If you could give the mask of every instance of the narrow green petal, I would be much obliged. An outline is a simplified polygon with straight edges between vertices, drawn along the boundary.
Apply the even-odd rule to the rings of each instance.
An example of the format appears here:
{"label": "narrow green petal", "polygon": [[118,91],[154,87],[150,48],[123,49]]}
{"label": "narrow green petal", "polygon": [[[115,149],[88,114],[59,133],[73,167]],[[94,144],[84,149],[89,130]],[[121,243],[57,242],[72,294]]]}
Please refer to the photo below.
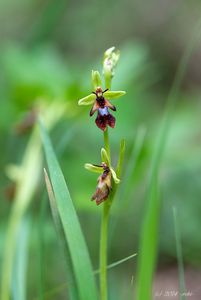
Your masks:
{"label": "narrow green petal", "polygon": [[84,165],[85,169],[86,169],[92,172],[101,174],[102,172],[103,174],[103,168],[98,166],[92,165],[94,164],[87,163]]}
{"label": "narrow green petal", "polygon": [[101,77],[99,72],[97,71],[93,71],[92,69],[92,83],[94,90],[94,91],[98,88],[96,87],[101,87],[102,85]]}
{"label": "narrow green petal", "polygon": [[95,94],[91,94],[83,98],[78,101],[78,105],[89,105],[93,104],[96,98]]}
{"label": "narrow green petal", "polygon": [[120,183],[120,179],[117,177],[116,173],[113,168],[110,168],[111,173],[115,183],[118,184]]}
{"label": "narrow green petal", "polygon": [[118,98],[126,94],[126,92],[124,91],[107,91],[104,93],[104,97],[107,99],[111,99]]}
{"label": "narrow green petal", "polygon": [[108,167],[109,165],[110,167],[110,161],[107,153],[105,149],[103,147],[101,150],[101,156],[102,162],[106,163]]}

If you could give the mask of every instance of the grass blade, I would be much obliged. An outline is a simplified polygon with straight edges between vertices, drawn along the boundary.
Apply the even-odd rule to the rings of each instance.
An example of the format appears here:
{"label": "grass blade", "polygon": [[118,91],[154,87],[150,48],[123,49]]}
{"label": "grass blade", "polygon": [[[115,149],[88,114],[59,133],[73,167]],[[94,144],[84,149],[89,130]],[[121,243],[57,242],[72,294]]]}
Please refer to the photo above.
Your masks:
{"label": "grass blade", "polygon": [[40,126],[41,134],[47,162],[49,170],[51,182],[53,189],[56,201],[59,214],[62,224],[65,235],[66,240],[68,245],[72,263],[77,285],[79,295],[79,299],[84,300],[93,300],[97,299],[97,292],[93,273],[88,251],[75,209],[68,190],[64,177],[60,168],[55,154],[47,132],[41,121]]}
{"label": "grass blade", "polygon": [[155,268],[155,264],[157,252],[158,231],[158,227],[160,208],[160,199],[158,195],[157,188],[157,182],[156,177],[153,183],[149,192],[149,201],[147,209],[147,213],[144,220],[143,227],[141,233],[141,237],[142,235],[139,251],[140,254],[138,258],[136,285],[136,300],[140,300],[144,299],[148,300],[152,298],[151,296],[152,290],[152,280]]}
{"label": "grass blade", "polygon": [[174,227],[175,232],[176,250],[178,263],[179,279],[179,299],[182,300],[186,300],[186,296],[185,281],[184,270],[183,259],[181,241],[181,236],[178,221],[177,211],[175,207],[173,207],[173,211]]}
{"label": "grass blade", "polygon": [[68,288],[69,298],[73,300],[77,300],[79,298],[78,297],[75,280],[69,251],[67,247],[67,246],[64,233],[59,215],[57,208],[56,201],[53,190],[52,189],[51,183],[47,173],[45,169],[44,170],[44,171],[46,186],[49,198],[51,210],[57,232],[60,238],[63,251],[65,253],[65,257],[67,265],[66,272],[67,270],[67,274]]}
{"label": "grass blade", "polygon": [[148,300],[152,298],[152,284],[156,261],[157,251],[158,229],[158,225],[160,213],[160,200],[158,196],[158,178],[160,166],[168,137],[174,108],[178,95],[180,86],[190,57],[200,35],[201,20],[199,20],[195,33],[192,38],[182,57],[171,89],[169,94],[160,132],[154,153],[151,168],[147,197],[147,208],[142,228],[138,259],[137,273],[135,297],[135,300]]}
{"label": "grass blade", "polygon": [[[47,291],[45,294],[45,298],[46,300],[51,298],[51,297],[56,295],[56,294],[60,292],[65,288],[66,288],[66,283],[64,283],[52,289]],[[128,256],[120,260],[114,262],[108,265],[107,264],[107,269],[111,269],[129,260],[133,258],[138,254],[136,253],[133,254]],[[100,270],[98,269],[94,271],[94,275],[96,275],[100,273]],[[36,298],[35,300],[37,300]]]}
{"label": "grass blade", "polygon": [[28,252],[28,248],[30,233],[30,220],[28,216],[27,216],[23,218],[19,231],[17,235],[17,239],[18,241],[16,249],[15,258],[14,270],[12,274],[12,292],[13,300],[26,300],[26,280],[27,264]]}
{"label": "grass blade", "polygon": [[[111,269],[129,260],[137,255],[136,253],[134,254],[133,254],[120,260],[114,262],[108,265],[107,264],[107,269]],[[95,269],[94,274],[98,274],[100,273],[100,269],[97,270],[96,271]]]}
{"label": "grass blade", "polygon": [[[38,131],[36,127],[34,128],[25,151],[21,165],[17,167],[18,171],[17,173],[13,174],[12,180],[16,181],[16,192],[8,222],[7,231],[5,240],[5,244],[3,254],[1,276],[1,287],[0,300],[9,300],[11,296],[11,287],[12,275],[14,267],[15,259],[15,254],[17,243],[17,238],[18,230],[20,229],[21,223],[33,198],[34,193],[38,186],[40,175],[42,163],[41,142]],[[59,103],[53,103],[47,107],[44,113],[44,117],[49,129],[53,127],[65,112],[66,104],[61,102]]]}

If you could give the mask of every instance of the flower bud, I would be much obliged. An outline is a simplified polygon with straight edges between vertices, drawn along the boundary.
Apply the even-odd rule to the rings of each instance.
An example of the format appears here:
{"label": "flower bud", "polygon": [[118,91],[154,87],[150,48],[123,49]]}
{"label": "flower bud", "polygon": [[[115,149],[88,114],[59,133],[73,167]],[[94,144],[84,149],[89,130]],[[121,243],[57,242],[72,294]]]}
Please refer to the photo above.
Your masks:
{"label": "flower bud", "polygon": [[118,61],[120,56],[120,52],[119,51],[115,51],[115,47],[110,47],[112,48],[107,49],[104,54],[103,65],[103,72],[105,79],[106,87],[109,88],[110,88],[111,84],[111,80],[114,75],[114,70]]}

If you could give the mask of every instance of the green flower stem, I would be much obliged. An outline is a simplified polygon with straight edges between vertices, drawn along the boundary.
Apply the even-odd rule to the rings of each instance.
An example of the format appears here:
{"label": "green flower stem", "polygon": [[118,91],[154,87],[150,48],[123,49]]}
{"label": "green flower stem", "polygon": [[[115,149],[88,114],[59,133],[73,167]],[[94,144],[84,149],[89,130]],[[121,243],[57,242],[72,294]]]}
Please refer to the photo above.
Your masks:
{"label": "green flower stem", "polygon": [[109,162],[111,162],[110,155],[110,147],[109,142],[108,127],[104,132],[104,139],[105,149],[107,153],[109,158]]}
{"label": "green flower stem", "polygon": [[104,203],[102,215],[101,230],[100,249],[100,290],[101,300],[107,300],[107,247],[108,231],[109,215],[110,207],[107,202],[104,202]]}
{"label": "green flower stem", "polygon": [[[104,202],[103,208],[101,225],[100,242],[100,288],[101,300],[107,300],[107,250],[108,230],[109,217],[110,207],[110,199],[108,199],[108,200]],[[105,148],[107,152],[109,160],[110,162],[110,148],[108,130],[107,128],[105,132],[104,130],[104,140]]]}

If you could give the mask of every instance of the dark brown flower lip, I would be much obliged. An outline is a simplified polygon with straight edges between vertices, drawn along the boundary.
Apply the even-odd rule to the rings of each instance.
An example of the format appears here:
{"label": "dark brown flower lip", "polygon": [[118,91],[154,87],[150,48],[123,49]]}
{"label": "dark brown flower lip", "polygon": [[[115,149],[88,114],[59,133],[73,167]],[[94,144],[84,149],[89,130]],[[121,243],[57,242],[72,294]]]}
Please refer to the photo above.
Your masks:
{"label": "dark brown flower lip", "polygon": [[114,116],[108,112],[108,114],[106,115],[101,115],[99,112],[95,121],[95,122],[98,128],[99,128],[104,131],[106,130],[108,124],[112,129],[113,127],[114,129],[116,120]]}

